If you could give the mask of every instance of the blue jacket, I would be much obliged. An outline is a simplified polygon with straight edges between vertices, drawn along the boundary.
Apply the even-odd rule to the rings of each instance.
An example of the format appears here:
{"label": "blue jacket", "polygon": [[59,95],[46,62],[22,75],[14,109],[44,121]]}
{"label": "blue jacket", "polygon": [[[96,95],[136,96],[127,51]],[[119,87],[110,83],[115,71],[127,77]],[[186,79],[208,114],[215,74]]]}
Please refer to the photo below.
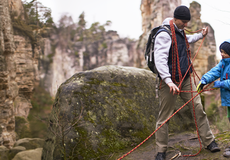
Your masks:
{"label": "blue jacket", "polygon": [[221,96],[221,102],[222,106],[226,106],[230,107],[230,58],[224,58],[226,59],[222,59],[217,65],[204,75],[203,76],[205,79],[207,83],[211,83],[211,82],[216,80],[216,79],[220,78],[220,81],[224,81],[224,87],[222,88],[220,88]]}

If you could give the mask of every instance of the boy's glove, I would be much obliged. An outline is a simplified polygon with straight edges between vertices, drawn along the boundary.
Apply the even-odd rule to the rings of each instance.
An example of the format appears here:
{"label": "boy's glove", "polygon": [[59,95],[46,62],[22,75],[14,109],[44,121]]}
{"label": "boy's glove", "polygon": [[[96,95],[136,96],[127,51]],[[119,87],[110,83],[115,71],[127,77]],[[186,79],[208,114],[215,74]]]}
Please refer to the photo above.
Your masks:
{"label": "boy's glove", "polygon": [[197,92],[199,93],[207,83],[205,79],[205,78],[202,77],[200,81],[199,82],[198,86],[197,87]]}
{"label": "boy's glove", "polygon": [[214,88],[223,88],[224,86],[224,82],[222,81],[215,81],[214,84]]}

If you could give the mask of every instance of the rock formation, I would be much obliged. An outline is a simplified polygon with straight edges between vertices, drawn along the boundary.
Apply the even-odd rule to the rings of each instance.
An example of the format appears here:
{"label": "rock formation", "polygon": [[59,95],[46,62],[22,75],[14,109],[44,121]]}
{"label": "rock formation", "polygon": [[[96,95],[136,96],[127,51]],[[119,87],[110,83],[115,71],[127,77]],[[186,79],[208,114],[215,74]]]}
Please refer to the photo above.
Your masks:
{"label": "rock formation", "polygon": [[9,0],[10,16],[14,15],[15,16],[10,18],[12,18],[12,24],[14,32],[13,36],[14,40],[15,47],[14,56],[14,62],[16,65],[16,76],[15,81],[17,82],[18,88],[18,94],[14,102],[15,111],[15,116],[24,116],[26,119],[32,106],[30,101],[31,95],[32,95],[35,83],[39,82],[38,64],[39,54],[39,50],[38,45],[34,43],[32,37],[28,34],[33,34],[28,32],[26,27],[26,25],[22,23],[24,19],[24,11],[23,6],[21,0]]}
{"label": "rock formation", "polygon": [[16,141],[16,142],[13,147],[9,149],[4,146],[0,146],[0,160],[37,160],[41,160],[42,150],[42,148],[44,144],[44,139],[34,138],[26,138]]}
{"label": "rock formation", "polygon": [[[193,65],[196,71],[200,77],[216,65],[216,44],[215,40],[214,31],[212,27],[207,23],[203,23],[200,18],[201,14],[200,15],[201,8],[200,4],[196,2],[192,2],[190,5],[190,9],[192,18],[190,22],[189,21],[188,26],[187,28],[192,31],[196,31],[202,28],[207,27],[208,27],[209,32],[205,38],[204,42],[198,53]],[[194,44],[191,44],[190,47],[192,55],[193,57],[197,51],[199,46],[200,46],[201,40]]]}
{"label": "rock formation", "polygon": [[1,114],[0,122],[1,126],[0,133],[0,144],[5,146],[9,148],[14,145],[16,136],[14,131],[15,127],[15,116],[22,116],[27,118],[29,111],[32,106],[30,100],[33,90],[35,84],[38,80],[39,75],[38,72],[38,56],[39,52],[37,46],[32,44],[32,41],[29,36],[24,34],[21,30],[22,28],[12,21],[12,18],[16,18],[23,12],[22,7],[23,8],[21,0],[0,0],[0,16],[1,20],[0,35],[1,42],[0,65],[1,66],[0,70],[1,88],[0,92],[1,96],[0,100]]}
{"label": "rock formation", "polygon": [[[95,69],[77,73],[64,82],[58,89],[52,112],[49,118],[50,122],[50,132],[44,146],[42,160],[58,160],[62,156],[68,155],[74,159],[107,159],[111,154],[129,146],[133,146],[138,144],[151,134],[155,129],[156,118],[158,114],[158,100],[155,96],[155,75],[150,71],[133,67],[126,67],[109,65],[100,67]],[[170,132],[187,131],[195,128],[189,108],[184,107],[174,118],[170,120]],[[183,103],[178,100],[177,108],[181,107]]]}
{"label": "rock formation", "polygon": [[[68,41],[65,39],[63,39],[54,34],[51,37],[51,39],[46,39],[45,42],[46,46],[44,51],[43,62],[44,63],[48,64],[48,68],[43,68],[46,66],[41,66],[41,73],[42,71],[41,81],[45,88],[49,91],[52,96],[55,96],[55,94],[59,85],[75,73],[105,65],[112,64],[110,65],[131,66],[138,66],[139,56],[136,51],[136,47],[137,43],[127,38],[120,38],[116,31],[109,31],[104,34],[102,40],[93,42],[81,41],[74,41],[68,40],[69,45],[67,48],[63,48],[61,44],[63,40]],[[56,46],[54,50],[52,52],[52,46]],[[46,58],[50,56],[52,59]]]}
{"label": "rock formation", "polygon": [[16,80],[16,67],[14,51],[15,51],[15,47],[12,27],[8,4],[8,0],[1,0],[0,3],[0,109],[1,113],[0,118],[0,145],[5,145],[3,146],[9,147],[13,145],[15,141],[15,135],[14,130],[15,126],[14,109],[14,101],[15,99],[18,95],[18,86]]}

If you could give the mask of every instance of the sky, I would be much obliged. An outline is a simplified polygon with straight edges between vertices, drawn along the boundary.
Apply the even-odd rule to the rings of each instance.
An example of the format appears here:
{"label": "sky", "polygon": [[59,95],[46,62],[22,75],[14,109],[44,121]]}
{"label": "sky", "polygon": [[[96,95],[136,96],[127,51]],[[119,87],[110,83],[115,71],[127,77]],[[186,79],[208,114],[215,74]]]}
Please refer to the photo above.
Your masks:
{"label": "sky", "polygon": [[[95,22],[100,22],[100,24],[105,24],[107,20],[113,21],[111,25],[105,29],[109,30],[113,30],[117,31],[120,37],[126,37],[137,40],[142,33],[142,20],[140,8],[141,0],[39,0],[43,5],[51,9],[53,18],[55,23],[58,23],[58,21],[63,14],[67,14],[72,16],[74,22],[78,22],[79,15],[83,12],[85,13],[85,19],[87,22],[87,27],[90,27],[91,24]],[[202,22],[206,22],[210,24],[214,30],[215,34],[217,49],[217,58],[221,59],[220,58],[219,45],[225,40],[230,38],[230,23],[229,19],[230,15],[230,0],[196,0],[201,6],[201,18]],[[182,0],[182,4],[183,4],[189,7],[189,4],[194,0]],[[32,0],[25,0],[30,1]]]}

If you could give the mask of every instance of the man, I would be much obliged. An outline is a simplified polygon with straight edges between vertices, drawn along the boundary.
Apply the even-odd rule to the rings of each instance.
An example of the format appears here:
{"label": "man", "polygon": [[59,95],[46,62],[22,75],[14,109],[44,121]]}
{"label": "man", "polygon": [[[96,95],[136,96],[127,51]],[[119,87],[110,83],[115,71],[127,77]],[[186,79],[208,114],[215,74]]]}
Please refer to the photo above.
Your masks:
{"label": "man", "polygon": [[[160,78],[163,81],[159,90],[160,104],[160,109],[156,125],[156,129],[169,118],[173,113],[178,92],[180,97],[186,102],[192,98],[191,93],[187,92],[179,92],[179,84],[182,80],[181,76],[185,77],[181,85],[181,90],[186,91],[191,90],[190,82],[192,85],[193,91],[197,91],[193,81],[190,81],[190,74],[192,70],[185,75],[189,65],[192,62],[188,60],[188,43],[194,43],[195,42],[207,35],[208,31],[207,27],[201,31],[203,32],[192,35],[187,35],[185,38],[184,29],[191,18],[189,9],[185,6],[178,6],[174,12],[174,18],[168,18],[164,20],[163,25],[167,25],[170,27],[172,34],[175,34],[176,40],[172,37],[166,32],[161,32],[157,35],[155,40],[154,51],[155,65],[159,74]],[[204,112],[200,97],[198,95],[194,100],[195,111],[199,133],[203,144],[206,148],[212,152],[217,152],[221,150],[216,143],[212,132],[210,129],[208,120],[205,112]],[[166,154],[168,141],[168,125],[166,122],[156,133],[156,142],[158,150],[156,160],[163,160],[166,158]],[[180,64],[176,63],[176,68],[173,62],[173,56],[172,52],[175,51],[175,43],[177,46],[177,52]],[[188,105],[192,113],[193,107],[192,102],[188,103]],[[174,45],[174,49],[172,46],[172,40]],[[188,42],[186,47],[186,40]],[[175,31],[173,33],[173,27]]]}

